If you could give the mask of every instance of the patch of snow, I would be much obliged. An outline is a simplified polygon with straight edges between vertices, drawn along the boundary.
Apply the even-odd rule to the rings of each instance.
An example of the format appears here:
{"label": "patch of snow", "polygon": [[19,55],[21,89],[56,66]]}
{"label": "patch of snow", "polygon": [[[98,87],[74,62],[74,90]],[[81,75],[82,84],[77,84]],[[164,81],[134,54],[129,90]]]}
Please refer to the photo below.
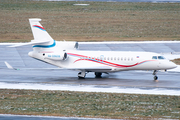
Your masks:
{"label": "patch of snow", "polygon": [[0,89],[25,89],[42,90],[55,90],[70,91],[87,92],[98,92],[115,93],[121,93],[138,94],[145,94],[162,95],[175,95],[180,96],[180,89],[174,89],[156,88],[149,89],[143,88],[127,88],[116,86],[111,86],[107,88],[107,86],[104,86],[98,87],[95,85],[70,85],[52,84],[41,84],[23,83],[18,83],[12,84],[14,83],[8,83],[0,82]]}

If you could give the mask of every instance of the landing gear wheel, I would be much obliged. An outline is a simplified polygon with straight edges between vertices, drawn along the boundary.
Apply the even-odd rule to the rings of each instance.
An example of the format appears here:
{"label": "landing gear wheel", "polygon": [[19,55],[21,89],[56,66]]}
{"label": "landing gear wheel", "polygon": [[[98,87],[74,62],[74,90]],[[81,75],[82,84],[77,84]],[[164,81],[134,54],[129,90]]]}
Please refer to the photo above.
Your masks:
{"label": "landing gear wheel", "polygon": [[158,77],[156,76],[154,76],[154,80],[158,80]]}
{"label": "landing gear wheel", "polygon": [[96,79],[97,78],[101,78],[102,73],[100,72],[95,72]]}
{"label": "landing gear wheel", "polygon": [[82,77],[78,76],[79,79],[85,79],[85,77]]}
{"label": "landing gear wheel", "polygon": [[86,73],[84,72],[79,72],[78,75],[79,80],[80,79],[84,79],[86,75]]}

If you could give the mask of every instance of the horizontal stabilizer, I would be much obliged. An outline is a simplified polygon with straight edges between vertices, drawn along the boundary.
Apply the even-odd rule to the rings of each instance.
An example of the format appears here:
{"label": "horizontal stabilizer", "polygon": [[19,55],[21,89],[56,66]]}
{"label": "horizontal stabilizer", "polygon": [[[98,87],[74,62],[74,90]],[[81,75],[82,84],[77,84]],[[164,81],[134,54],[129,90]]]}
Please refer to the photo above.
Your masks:
{"label": "horizontal stabilizer", "polygon": [[45,41],[36,41],[32,40],[31,42],[25,43],[18,43],[11,46],[7,46],[10,47],[16,47],[28,45],[36,45],[45,44],[51,42],[49,40]]}

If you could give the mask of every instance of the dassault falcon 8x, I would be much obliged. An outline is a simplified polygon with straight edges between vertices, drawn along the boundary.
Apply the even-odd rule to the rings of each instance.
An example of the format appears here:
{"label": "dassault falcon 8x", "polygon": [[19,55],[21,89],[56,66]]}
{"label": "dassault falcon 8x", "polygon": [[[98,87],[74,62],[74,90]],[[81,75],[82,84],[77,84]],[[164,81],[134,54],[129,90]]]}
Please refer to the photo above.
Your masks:
{"label": "dassault falcon 8x", "polygon": [[[43,27],[40,23],[41,19],[37,18],[29,19],[29,20],[32,31],[34,39],[35,40],[31,40],[31,42],[27,43],[19,43],[9,47],[16,47],[26,45],[32,45],[33,49],[34,50],[30,52],[27,54],[31,57],[44,62],[54,65],[58,67],[57,69],[67,69],[79,71],[78,76],[80,78],[85,78],[86,74],[89,72],[94,72],[96,77],[101,77],[102,73],[106,73],[122,71],[135,70],[153,70],[154,80],[157,80],[158,78],[156,74],[158,70],[165,70],[172,69],[176,67],[176,64],[166,59],[162,56],[160,54],[149,52],[141,52],[133,51],[135,52],[113,51],[86,51],[78,50],[78,42],[56,41],[54,40]],[[6,62],[5,63],[9,69],[16,69]]]}

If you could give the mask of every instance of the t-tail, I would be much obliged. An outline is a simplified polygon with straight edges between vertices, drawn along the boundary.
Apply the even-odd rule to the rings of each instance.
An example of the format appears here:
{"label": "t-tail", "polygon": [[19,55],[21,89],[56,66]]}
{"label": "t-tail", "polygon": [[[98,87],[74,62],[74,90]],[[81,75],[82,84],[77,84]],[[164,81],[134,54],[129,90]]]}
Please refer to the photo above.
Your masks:
{"label": "t-tail", "polygon": [[43,27],[40,23],[41,22],[38,22],[42,20],[38,18],[31,18],[33,19],[29,19],[29,21],[31,28],[33,34],[34,40],[30,40],[32,41],[28,43],[22,43],[16,44],[12,46],[9,47],[15,47],[27,45],[40,46],[42,46],[53,45],[55,41],[53,39]]}
{"label": "t-tail", "polygon": [[29,21],[31,28],[34,38],[35,39],[30,42],[34,42],[32,41],[37,42],[46,42],[46,45],[49,45],[53,43],[54,41],[50,35],[48,33],[39,22],[40,20],[41,22],[41,19],[35,18],[31,19],[29,19]]}

